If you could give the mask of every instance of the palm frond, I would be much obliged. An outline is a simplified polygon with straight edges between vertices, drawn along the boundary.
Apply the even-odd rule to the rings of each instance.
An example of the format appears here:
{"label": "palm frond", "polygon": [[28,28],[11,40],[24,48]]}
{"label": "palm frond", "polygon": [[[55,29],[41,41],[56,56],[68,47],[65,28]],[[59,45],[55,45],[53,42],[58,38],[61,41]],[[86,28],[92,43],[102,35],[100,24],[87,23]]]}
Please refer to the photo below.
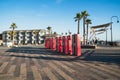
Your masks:
{"label": "palm frond", "polygon": [[90,19],[86,19],[85,23],[88,24],[92,24],[91,20]]}
{"label": "palm frond", "polygon": [[75,17],[74,16],[75,22],[79,20],[81,20],[82,16],[80,13],[77,13]]}
{"label": "palm frond", "polygon": [[75,19],[75,22],[79,20],[77,19]]}
{"label": "palm frond", "polygon": [[88,11],[83,11],[81,12],[82,16],[82,17],[86,17],[90,15],[86,12]]}
{"label": "palm frond", "polygon": [[11,28],[14,30],[16,27],[17,29],[16,23],[12,23],[10,27]]}

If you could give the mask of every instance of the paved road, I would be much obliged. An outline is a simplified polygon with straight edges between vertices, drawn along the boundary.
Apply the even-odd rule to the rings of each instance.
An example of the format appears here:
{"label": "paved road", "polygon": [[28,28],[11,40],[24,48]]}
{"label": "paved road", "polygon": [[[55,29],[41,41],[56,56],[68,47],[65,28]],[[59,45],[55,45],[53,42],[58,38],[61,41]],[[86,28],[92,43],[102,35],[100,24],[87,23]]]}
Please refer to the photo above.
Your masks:
{"label": "paved road", "polygon": [[104,50],[100,49],[94,50],[86,50],[88,49],[82,50],[82,57],[79,57],[64,55],[60,53],[53,52],[49,50],[43,48],[27,47],[22,47],[20,48],[16,48],[0,49],[0,80],[119,80],[120,78],[120,50]]}

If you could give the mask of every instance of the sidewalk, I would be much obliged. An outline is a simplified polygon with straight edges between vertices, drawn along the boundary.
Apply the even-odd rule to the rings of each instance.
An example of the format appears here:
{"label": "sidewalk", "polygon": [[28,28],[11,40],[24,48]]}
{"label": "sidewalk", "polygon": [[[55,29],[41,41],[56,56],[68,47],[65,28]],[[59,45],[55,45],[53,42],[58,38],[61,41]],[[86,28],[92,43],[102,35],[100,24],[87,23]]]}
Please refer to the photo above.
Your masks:
{"label": "sidewalk", "polygon": [[33,47],[40,48],[44,48],[44,44],[37,45],[33,45],[29,44],[30,45],[15,45],[11,47],[5,46],[0,46],[0,49],[9,49],[15,47]]}
{"label": "sidewalk", "polygon": [[120,50],[120,47],[114,46],[96,46],[96,49],[115,49],[116,51],[116,49]]}
{"label": "sidewalk", "polygon": [[0,46],[0,49],[10,49],[11,47],[4,46]]}

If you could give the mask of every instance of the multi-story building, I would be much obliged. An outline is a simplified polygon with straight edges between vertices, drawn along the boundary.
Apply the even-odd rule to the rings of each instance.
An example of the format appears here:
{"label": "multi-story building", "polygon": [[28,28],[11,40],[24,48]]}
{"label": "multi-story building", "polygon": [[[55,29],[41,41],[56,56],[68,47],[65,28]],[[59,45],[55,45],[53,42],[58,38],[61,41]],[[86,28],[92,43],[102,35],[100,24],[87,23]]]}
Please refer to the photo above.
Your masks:
{"label": "multi-story building", "polygon": [[[20,44],[39,44],[43,43],[44,39],[45,39],[45,35],[48,34],[48,30],[40,29],[39,30],[37,29],[35,30],[14,30],[14,43],[19,45]],[[7,42],[12,41],[13,36],[12,38],[12,34],[9,33],[13,31],[9,30],[8,31],[4,31],[2,34],[2,36],[3,42]]]}

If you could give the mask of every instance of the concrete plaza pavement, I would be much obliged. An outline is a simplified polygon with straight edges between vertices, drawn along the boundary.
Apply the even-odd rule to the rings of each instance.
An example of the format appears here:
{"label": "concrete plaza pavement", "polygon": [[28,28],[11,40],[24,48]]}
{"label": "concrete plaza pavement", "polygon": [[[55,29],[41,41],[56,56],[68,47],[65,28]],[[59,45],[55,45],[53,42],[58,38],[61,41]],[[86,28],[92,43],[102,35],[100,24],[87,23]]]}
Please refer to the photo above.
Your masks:
{"label": "concrete plaza pavement", "polygon": [[48,49],[37,47],[32,47],[26,46],[28,47],[20,47],[8,48],[4,47],[0,48],[0,80],[119,80],[120,78],[120,49],[82,49],[82,56],[80,57],[65,55],[62,53],[60,53],[54,52]]}

